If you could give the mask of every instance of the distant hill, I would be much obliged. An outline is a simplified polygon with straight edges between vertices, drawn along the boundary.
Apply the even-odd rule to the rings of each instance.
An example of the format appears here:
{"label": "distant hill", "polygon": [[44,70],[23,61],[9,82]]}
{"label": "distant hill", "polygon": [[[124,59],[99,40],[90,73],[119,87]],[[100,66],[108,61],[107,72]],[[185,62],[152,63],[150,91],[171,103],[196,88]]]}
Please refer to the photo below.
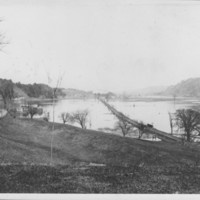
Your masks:
{"label": "distant hill", "polygon": [[193,97],[200,97],[200,78],[189,78],[191,79],[184,80],[177,84],[169,87],[167,89],[160,93],[162,95],[168,95],[172,96],[174,95],[178,96]]}
{"label": "distant hill", "polygon": [[[19,97],[23,97],[28,98],[26,97],[35,98],[52,98],[53,92],[53,88],[45,84],[33,83],[35,84],[24,84],[19,82],[15,83],[11,81],[13,80],[1,79],[0,77],[0,88],[3,83],[8,82],[13,84],[14,92],[14,97],[18,98]],[[103,93],[95,93],[92,91],[86,91],[77,89],[69,88],[57,88],[56,93],[56,97],[59,98],[75,98],[80,99],[93,98],[97,96],[97,94],[101,95],[102,97],[106,97],[112,99],[118,98],[117,97],[117,95],[111,92]]]}
{"label": "distant hill", "polygon": [[123,95],[128,96],[130,97],[131,96],[144,96],[151,95],[155,95],[161,92],[162,92],[167,89],[167,86],[151,86],[153,87],[149,87],[140,89],[133,90],[132,92],[128,92],[125,94]]}
{"label": "distant hill", "polygon": [[[45,84],[40,84],[36,83],[32,84],[24,84],[19,82],[15,83],[10,80],[4,79],[0,79],[0,88],[2,84],[6,82],[10,82],[13,84],[14,92],[14,97],[23,97],[28,98],[26,97],[37,98],[52,98],[53,93],[51,87]],[[58,88],[56,92],[57,99],[58,98],[90,98],[94,96],[93,92],[89,91],[89,92],[81,90],[73,89],[69,88],[71,89]]]}
{"label": "distant hill", "polygon": [[190,97],[200,97],[200,78],[189,78],[191,79],[187,79],[180,82],[175,85],[169,86],[159,86],[149,87],[132,91],[133,92],[128,92],[121,95],[123,98],[123,96],[129,98],[135,96],[142,96],[157,95],[168,96],[172,96],[177,95],[175,96]]}

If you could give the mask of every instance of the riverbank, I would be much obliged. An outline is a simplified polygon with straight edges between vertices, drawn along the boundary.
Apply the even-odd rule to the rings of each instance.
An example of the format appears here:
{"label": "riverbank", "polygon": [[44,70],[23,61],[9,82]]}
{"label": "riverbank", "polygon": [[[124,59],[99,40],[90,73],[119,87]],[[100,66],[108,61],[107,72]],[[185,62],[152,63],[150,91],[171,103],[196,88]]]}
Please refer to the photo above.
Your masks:
{"label": "riverbank", "polygon": [[[194,182],[194,177],[198,177],[198,161],[200,156],[199,147],[187,147],[176,143],[174,144],[162,142],[157,142],[143,141],[135,139],[122,137],[92,130],[84,130],[73,126],[60,124],[56,123],[54,131],[52,135],[52,124],[38,119],[14,119],[8,116],[0,120],[0,149],[1,187],[1,192],[37,192],[58,193],[56,192],[99,193],[111,193],[115,192],[124,193],[173,193],[177,191],[182,192],[200,192],[196,185],[198,181]],[[51,137],[53,134],[53,159],[52,166],[50,166],[50,155]],[[183,186],[180,186],[180,180],[184,180]],[[187,189],[184,189],[185,185],[189,185]],[[188,178],[189,181],[184,181]]]}

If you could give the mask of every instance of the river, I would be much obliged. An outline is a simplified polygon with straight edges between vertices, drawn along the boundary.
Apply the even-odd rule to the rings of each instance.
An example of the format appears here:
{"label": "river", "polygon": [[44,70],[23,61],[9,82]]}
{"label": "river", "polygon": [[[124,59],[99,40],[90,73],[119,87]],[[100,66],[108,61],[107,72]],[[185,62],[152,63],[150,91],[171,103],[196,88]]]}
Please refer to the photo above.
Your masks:
{"label": "river", "polygon": [[[193,99],[185,99],[181,98],[174,101],[173,99],[149,98],[145,98],[141,99],[135,99],[127,101],[109,101],[109,104],[114,106],[118,110],[129,116],[130,118],[135,119],[139,121],[143,121],[145,123],[153,124],[154,127],[161,130],[166,132],[170,132],[169,116],[168,112],[173,113],[178,109],[185,108],[191,108],[199,104],[199,100]],[[63,100],[56,101],[55,108],[55,122],[63,123],[60,117],[61,112],[67,112],[72,113],[78,110],[83,110],[87,109],[89,112],[87,127],[88,128],[96,130],[106,130],[113,129],[117,120],[115,116],[114,117],[103,104],[97,100],[93,99],[88,99],[84,100],[78,99],[67,99]],[[41,104],[45,112],[50,112],[50,121],[52,121],[52,102],[42,102]],[[78,126],[78,124],[73,124]]]}

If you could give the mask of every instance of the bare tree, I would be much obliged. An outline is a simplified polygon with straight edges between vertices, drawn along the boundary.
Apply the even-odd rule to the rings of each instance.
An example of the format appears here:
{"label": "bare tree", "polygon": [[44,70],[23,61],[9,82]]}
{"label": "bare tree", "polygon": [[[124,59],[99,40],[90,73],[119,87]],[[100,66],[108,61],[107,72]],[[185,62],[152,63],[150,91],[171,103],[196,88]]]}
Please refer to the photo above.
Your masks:
{"label": "bare tree", "polygon": [[9,110],[9,105],[12,101],[14,97],[14,88],[13,84],[11,80],[2,80],[0,84],[0,94],[2,97],[4,104],[4,108],[7,110]]}
{"label": "bare tree", "polygon": [[60,117],[65,125],[66,121],[67,122],[71,121],[71,115],[69,113],[65,112],[61,113]]}
{"label": "bare tree", "polygon": [[[52,114],[53,118],[52,127],[51,142],[51,154],[50,163],[52,166],[53,156],[53,134],[54,130],[55,118],[55,100],[57,96],[56,93],[61,84],[63,78],[65,74],[64,72],[63,74],[59,75],[57,80],[56,85],[55,87],[52,87],[52,107],[53,105]],[[52,81],[52,79],[47,71],[48,84],[50,85]]]}
{"label": "bare tree", "polygon": [[115,125],[115,129],[120,130],[121,130],[124,137],[132,130],[132,126],[126,121],[122,119],[118,121]]}
{"label": "bare tree", "polygon": [[57,96],[56,92],[57,92],[58,89],[61,84],[63,76],[60,76],[57,80],[56,87],[54,88],[52,88],[53,95],[52,98],[53,103],[52,101],[53,105],[53,125],[52,130],[54,130],[55,115],[55,100]]}
{"label": "bare tree", "polygon": [[168,115],[169,113],[169,118],[170,124],[171,134],[173,134],[173,125],[174,127],[173,122],[173,118],[171,113],[169,111]]}
{"label": "bare tree", "polygon": [[196,133],[200,133],[200,113],[191,109],[179,109],[181,110],[177,110],[175,116],[176,114],[176,124],[179,128],[184,130],[186,137],[187,141],[190,142],[192,138],[195,134]]}
{"label": "bare tree", "polygon": [[[10,115],[16,117],[16,115],[15,114],[12,113],[16,113],[15,110],[16,111],[13,107],[13,106],[10,108],[10,104],[14,105],[13,104],[14,94],[13,84],[11,80],[7,81],[8,80],[2,80],[0,84],[0,94],[2,97],[4,105],[4,109],[5,109],[9,112],[10,109],[14,110],[13,111],[11,114],[13,114],[13,115]],[[5,40],[5,38],[4,34],[0,33],[0,51],[2,51],[3,47],[8,44],[8,41]],[[1,22],[4,20],[0,19],[0,23]]]}
{"label": "bare tree", "polygon": [[72,114],[71,121],[72,123],[76,123],[75,122],[81,125],[81,128],[86,129],[86,127],[87,129],[86,124],[88,120],[89,111],[87,110],[79,110]]}
{"label": "bare tree", "polygon": [[138,137],[140,140],[144,132],[145,128],[145,126],[143,122],[141,122],[138,129],[139,131],[139,135]]}
{"label": "bare tree", "polygon": [[[8,41],[6,39],[4,34],[0,33],[0,51],[2,51],[3,47],[7,45],[8,43]],[[4,20],[0,19],[0,23]]]}

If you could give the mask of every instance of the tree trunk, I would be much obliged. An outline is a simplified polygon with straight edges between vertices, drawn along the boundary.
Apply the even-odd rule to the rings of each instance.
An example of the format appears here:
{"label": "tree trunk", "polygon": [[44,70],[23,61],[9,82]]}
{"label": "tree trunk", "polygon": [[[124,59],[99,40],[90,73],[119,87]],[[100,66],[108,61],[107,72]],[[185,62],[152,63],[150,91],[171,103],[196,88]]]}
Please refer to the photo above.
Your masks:
{"label": "tree trunk", "polygon": [[170,122],[171,134],[172,136],[173,134],[173,126],[172,122]]}
{"label": "tree trunk", "polygon": [[141,139],[143,132],[143,131],[139,129],[139,139]]}
{"label": "tree trunk", "polygon": [[126,133],[124,129],[122,128],[123,137],[125,137]]}
{"label": "tree trunk", "polygon": [[3,99],[4,105],[4,107],[7,111],[7,103],[6,98],[2,97]]}
{"label": "tree trunk", "polygon": [[189,131],[186,132],[187,137],[187,141],[190,142],[191,140],[191,136]]}
{"label": "tree trunk", "polygon": [[85,124],[84,123],[80,123],[80,124],[82,128],[82,129],[86,129]]}

